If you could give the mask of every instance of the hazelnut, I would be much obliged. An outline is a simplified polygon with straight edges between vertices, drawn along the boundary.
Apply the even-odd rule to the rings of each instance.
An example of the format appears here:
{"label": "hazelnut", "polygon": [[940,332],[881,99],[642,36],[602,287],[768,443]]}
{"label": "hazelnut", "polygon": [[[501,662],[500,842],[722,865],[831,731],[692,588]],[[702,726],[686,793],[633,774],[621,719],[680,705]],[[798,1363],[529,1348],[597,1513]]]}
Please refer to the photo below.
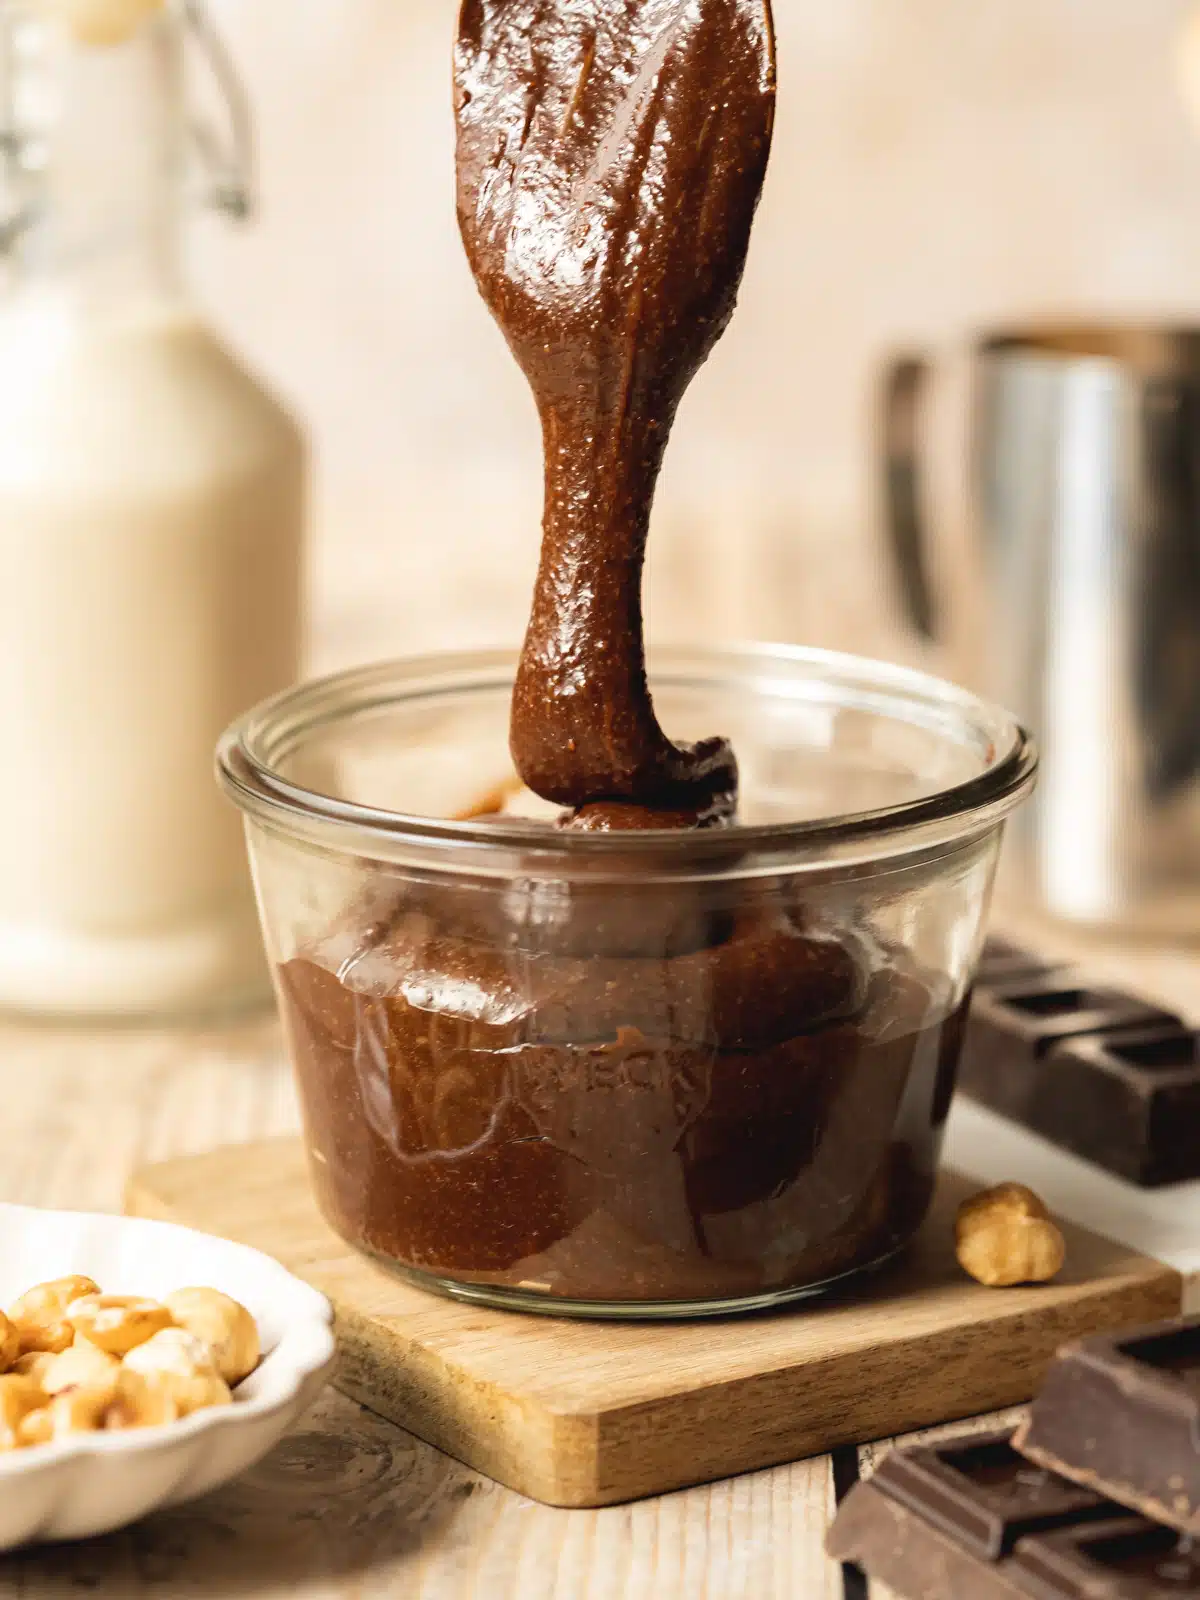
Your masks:
{"label": "hazelnut", "polygon": [[120,1369],[114,1365],[111,1374],[101,1382],[65,1389],[46,1404],[25,1416],[18,1427],[18,1439],[22,1446],[42,1445],[80,1432],[94,1432],[102,1427],[105,1414],[114,1401]]}
{"label": "hazelnut", "polygon": [[19,1298],[0,1322],[0,1452],[44,1444],[78,1433],[166,1425],[201,1409],[233,1403],[228,1380],[238,1382],[256,1368],[261,1354],[254,1317],[239,1303],[218,1291],[196,1287],[175,1292],[170,1307],[148,1298],[102,1294],[93,1280],[77,1275],[40,1284]]}
{"label": "hazelnut", "polygon": [[79,1297],[99,1293],[98,1284],[83,1275],[73,1275],[41,1284],[28,1291],[9,1307],[8,1317],[17,1329],[23,1354],[41,1352],[58,1353],[68,1348],[74,1340],[74,1330],[66,1319],[67,1307]]}
{"label": "hazelnut", "polygon": [[0,1373],[5,1373],[15,1365],[20,1356],[21,1350],[20,1336],[17,1329],[4,1313],[0,1311]]}
{"label": "hazelnut", "polygon": [[196,1410],[232,1403],[232,1393],[217,1369],[211,1349],[183,1328],[168,1328],[129,1352],[123,1363],[124,1368],[156,1381],[175,1400],[180,1416],[185,1416]]}
{"label": "hazelnut", "polygon": [[983,1285],[998,1287],[1050,1281],[1061,1270],[1065,1257],[1065,1240],[1038,1196],[1021,1184],[1006,1183],[978,1193],[961,1204],[956,1221],[956,1255],[962,1268]]}
{"label": "hazelnut", "polygon": [[0,1378],[0,1453],[20,1447],[20,1429],[27,1416],[45,1403],[45,1397],[40,1388],[33,1380],[19,1375],[10,1374]]}
{"label": "hazelnut", "polygon": [[47,1352],[32,1352],[18,1357],[12,1369],[14,1373],[31,1378],[39,1387],[43,1387],[43,1380],[51,1365],[57,1358],[54,1354]]}
{"label": "hazelnut", "polygon": [[259,1336],[255,1320],[246,1308],[230,1297],[216,1290],[204,1288],[185,1288],[166,1296],[164,1303],[176,1324],[210,1347],[217,1371],[230,1386],[236,1385],[256,1369],[260,1358]]}
{"label": "hazelnut", "polygon": [[117,1430],[165,1425],[178,1420],[182,1413],[169,1380],[158,1374],[144,1375],[123,1367],[119,1370],[115,1393],[103,1416],[101,1425],[106,1429]]}
{"label": "hazelnut", "polygon": [[119,1367],[118,1358],[85,1341],[77,1340],[68,1350],[57,1355],[33,1357],[47,1363],[37,1371],[37,1378],[45,1394],[52,1397],[65,1390],[77,1387],[90,1387],[108,1382]]}
{"label": "hazelnut", "polygon": [[65,1313],[74,1332],[99,1349],[120,1358],[172,1324],[171,1314],[164,1306],[153,1300],[135,1297],[89,1293],[73,1301]]}

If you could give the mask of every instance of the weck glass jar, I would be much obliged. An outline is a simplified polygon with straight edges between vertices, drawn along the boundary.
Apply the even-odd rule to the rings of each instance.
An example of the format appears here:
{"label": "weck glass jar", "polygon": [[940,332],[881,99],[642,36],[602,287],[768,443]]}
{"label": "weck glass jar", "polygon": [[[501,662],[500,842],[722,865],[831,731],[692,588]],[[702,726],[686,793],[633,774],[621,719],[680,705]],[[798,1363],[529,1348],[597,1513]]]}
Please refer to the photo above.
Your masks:
{"label": "weck glass jar", "polygon": [[1006,716],[952,687],[895,667],[815,651],[768,648],[659,654],[651,678],[663,724],[681,738],[719,731],[732,737],[742,770],[742,824],[726,831],[602,835],[561,831],[546,822],[476,815],[510,769],[505,738],[514,662],[501,655],[443,656],[360,669],[301,687],[250,713],[222,741],[218,766],[226,789],[244,812],[262,920],[301,1096],[313,1182],[326,1218],[347,1241],[428,1288],[493,1304],[576,1315],[671,1316],[767,1307],[814,1291],[892,1256],[921,1224],[931,1193],[1004,819],[1032,785],[1036,759],[1025,733]]}

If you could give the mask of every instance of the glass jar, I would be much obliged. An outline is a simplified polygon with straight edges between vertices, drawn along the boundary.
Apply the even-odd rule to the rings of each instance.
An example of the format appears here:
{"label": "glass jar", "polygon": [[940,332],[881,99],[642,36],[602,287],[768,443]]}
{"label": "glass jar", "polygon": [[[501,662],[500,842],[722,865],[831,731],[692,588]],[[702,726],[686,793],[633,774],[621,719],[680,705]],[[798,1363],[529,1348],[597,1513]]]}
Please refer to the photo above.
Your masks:
{"label": "glass jar", "polygon": [[[237,711],[298,678],[307,447],[297,423],[208,326],[189,295],[181,262],[181,221],[192,165],[183,79],[188,36],[205,42],[245,141],[245,112],[200,7],[149,0],[47,0],[39,7],[6,5],[0,20],[13,25],[7,137],[9,214],[0,234],[12,274],[0,308],[0,735],[8,778],[0,796],[0,1007],[53,1016],[120,1018],[206,1012],[269,999],[269,987],[240,831],[211,781],[212,745]],[[211,198],[239,215],[248,203],[235,160],[208,139]]]}
{"label": "glass jar", "polygon": [[494,653],[438,657],[360,669],[304,686],[250,713],[222,741],[218,764],[226,790],[244,811],[260,909],[301,1099],[313,1180],[323,1213],[345,1240],[425,1287],[495,1305],[576,1315],[685,1316],[769,1307],[813,1292],[891,1257],[917,1229],[929,1204],[1004,819],[1032,784],[1036,758],[1024,732],[1006,716],[952,687],[903,669],[812,650],[768,648],[659,654],[650,674],[662,722],[680,737],[731,735],[742,767],[742,825],[726,831],[593,835],[508,817],[464,820],[508,771],[507,722],[514,661]]}

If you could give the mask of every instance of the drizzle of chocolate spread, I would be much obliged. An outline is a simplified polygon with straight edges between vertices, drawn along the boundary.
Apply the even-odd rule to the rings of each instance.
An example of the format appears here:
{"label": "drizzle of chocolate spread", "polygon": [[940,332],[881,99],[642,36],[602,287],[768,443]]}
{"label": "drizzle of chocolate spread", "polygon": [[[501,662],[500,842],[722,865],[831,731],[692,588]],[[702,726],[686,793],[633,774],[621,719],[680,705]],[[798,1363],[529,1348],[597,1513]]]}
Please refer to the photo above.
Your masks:
{"label": "drizzle of chocolate spread", "polygon": [[574,809],[617,799],[649,810],[583,810],[588,827],[670,826],[731,815],[736,800],[737,767],[729,742],[715,737],[690,747],[672,744],[654,717],[645,671],[641,584],[651,505],[670,430],[683,392],[726,327],[734,308],[770,147],[775,103],[774,34],[767,0],[467,0],[461,15],[455,62],[459,221],[475,279],[533,389],[544,436],[545,507],[541,563],[512,702],[511,746],[517,770],[533,792]]}

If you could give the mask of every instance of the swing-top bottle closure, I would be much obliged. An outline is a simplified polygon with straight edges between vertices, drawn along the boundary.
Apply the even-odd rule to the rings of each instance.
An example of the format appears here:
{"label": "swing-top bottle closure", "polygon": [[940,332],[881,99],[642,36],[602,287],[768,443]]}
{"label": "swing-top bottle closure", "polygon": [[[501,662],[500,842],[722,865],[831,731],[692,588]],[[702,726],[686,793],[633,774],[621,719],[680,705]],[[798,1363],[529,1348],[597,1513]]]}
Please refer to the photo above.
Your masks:
{"label": "swing-top bottle closure", "polygon": [[41,189],[57,107],[48,45],[54,30],[62,30],[70,48],[101,51],[120,48],[141,28],[161,23],[164,15],[175,20],[211,78],[228,124],[222,128],[200,112],[188,113],[188,139],[200,176],[200,202],[239,222],[252,217],[256,205],[254,127],[249,99],[232,57],[201,0],[89,0],[81,7],[69,0],[0,0],[0,256],[9,254],[40,217],[42,206]]}

